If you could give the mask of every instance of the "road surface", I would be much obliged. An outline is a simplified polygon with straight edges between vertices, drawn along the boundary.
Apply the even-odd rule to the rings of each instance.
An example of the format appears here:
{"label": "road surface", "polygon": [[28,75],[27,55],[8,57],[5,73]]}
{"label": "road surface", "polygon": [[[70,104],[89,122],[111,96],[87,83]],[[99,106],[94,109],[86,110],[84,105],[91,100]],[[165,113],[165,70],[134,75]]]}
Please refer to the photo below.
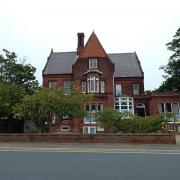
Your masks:
{"label": "road surface", "polygon": [[121,152],[86,152],[45,152],[17,151],[3,151],[3,149],[0,153],[0,180],[161,180],[180,179],[180,153],[154,153],[133,152],[129,153]]}

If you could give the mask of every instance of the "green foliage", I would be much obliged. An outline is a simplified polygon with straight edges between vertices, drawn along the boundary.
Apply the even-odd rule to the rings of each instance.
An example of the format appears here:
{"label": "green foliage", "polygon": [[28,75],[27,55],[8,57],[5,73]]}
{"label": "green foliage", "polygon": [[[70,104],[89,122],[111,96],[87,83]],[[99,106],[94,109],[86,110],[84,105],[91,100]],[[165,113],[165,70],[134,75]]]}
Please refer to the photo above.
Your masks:
{"label": "green foliage", "polygon": [[21,101],[25,94],[33,94],[38,88],[38,83],[36,79],[34,74],[36,69],[31,65],[29,64],[25,64],[25,62],[21,63],[18,63],[16,54],[5,49],[4,48],[2,53],[1,51],[0,58],[0,119],[7,118],[6,123],[7,127],[6,131],[11,132],[12,127],[11,123],[14,118],[13,109],[12,111],[13,107],[16,103],[22,102]]}
{"label": "green foliage", "polygon": [[151,116],[143,117],[133,116],[132,114],[128,113],[121,113],[111,109],[104,109],[103,111],[98,113],[97,116],[97,122],[106,128],[112,130],[112,132],[119,133],[117,132],[130,133],[147,133],[156,132],[160,130],[164,130],[162,125],[168,121],[163,117],[165,116]]}
{"label": "green foliage", "polygon": [[12,108],[16,103],[20,102],[20,101],[23,96],[23,92],[20,86],[7,83],[0,83],[0,119],[5,117],[7,118],[11,118],[13,117]]}
{"label": "green foliage", "polygon": [[0,57],[0,82],[3,83],[8,83],[18,85],[22,87],[26,94],[33,94],[34,92],[38,87],[38,83],[36,79],[34,74],[36,70],[32,65],[23,63],[18,63],[16,54],[13,52],[9,52],[8,50],[4,49],[3,50],[4,55],[1,54]]}
{"label": "green foliage", "polygon": [[154,92],[150,90],[146,90],[144,93],[147,95],[150,95]]}
{"label": "green foliage", "polygon": [[172,51],[173,53],[170,57],[167,65],[163,66],[162,66],[159,68],[165,71],[166,75],[164,75],[165,80],[162,84],[156,91],[161,92],[180,92],[180,28],[179,28],[174,36],[172,41],[166,44],[168,50]]}
{"label": "green foliage", "polygon": [[49,127],[51,123],[52,119],[54,115],[58,118],[62,118],[65,114],[72,118],[81,117],[83,117],[84,109],[84,102],[89,100],[90,97],[84,94],[81,94],[74,90],[72,90],[70,94],[66,95],[62,89],[58,88],[42,88],[41,90],[37,91],[34,95],[30,96],[31,95],[26,95],[23,100],[22,103],[18,104],[14,107],[14,111],[17,117],[28,120],[31,120],[35,122],[37,128],[42,132],[46,129],[46,131],[49,131]]}

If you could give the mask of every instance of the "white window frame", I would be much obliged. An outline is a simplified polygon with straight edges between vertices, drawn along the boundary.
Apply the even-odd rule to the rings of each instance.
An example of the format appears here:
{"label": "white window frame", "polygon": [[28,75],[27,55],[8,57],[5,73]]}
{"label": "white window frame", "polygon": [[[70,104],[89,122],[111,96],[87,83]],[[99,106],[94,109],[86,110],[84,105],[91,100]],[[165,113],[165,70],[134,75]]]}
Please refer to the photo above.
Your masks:
{"label": "white window frame", "polygon": [[[96,126],[83,126],[83,134],[96,134],[97,130],[96,131]],[[91,133],[91,129],[95,129],[95,133]],[[85,128],[87,128],[87,133],[85,133]]]}
{"label": "white window frame", "polygon": [[100,87],[101,89],[100,84],[99,76],[95,75],[89,75],[87,79],[87,85],[88,93],[99,93],[100,91]]}
{"label": "white window frame", "polygon": [[100,126],[97,126],[97,131],[100,132],[104,132],[104,127]]}
{"label": "white window frame", "polygon": [[69,125],[62,125],[61,128],[61,132],[70,132],[71,128]]}
{"label": "white window frame", "polygon": [[97,59],[93,58],[91,59],[89,59],[89,69],[92,69],[97,68]]}
{"label": "white window frame", "polygon": [[[171,112],[174,113],[177,120],[180,120],[180,103],[178,102],[161,102],[163,103],[159,103],[159,107],[158,106],[159,110],[159,113],[164,113],[168,112],[167,109],[166,103],[167,105],[167,103],[171,104]],[[177,104],[178,110],[178,112],[175,112],[174,109],[173,105],[176,104]],[[160,107],[161,106],[163,107],[163,111]]]}
{"label": "white window frame", "polygon": [[105,93],[105,81],[100,81],[100,85],[101,91],[99,92],[104,93]]}
{"label": "white window frame", "polygon": [[134,106],[133,97],[116,97],[115,100],[115,109],[119,112],[129,112],[133,114],[134,114]]}
{"label": "white window frame", "polygon": [[89,92],[96,92],[96,77],[94,76],[90,76],[89,81]]}
{"label": "white window frame", "polygon": [[120,84],[115,84],[115,96],[118,97],[122,95],[122,85]]}
{"label": "white window frame", "polygon": [[[103,110],[103,104],[97,104],[93,103],[95,104],[86,104],[85,107],[86,114],[87,114],[84,118],[84,124],[96,124],[95,114],[98,112]],[[92,106],[95,106],[95,110],[93,109],[92,111]],[[88,106],[89,107],[87,112],[86,108]]]}

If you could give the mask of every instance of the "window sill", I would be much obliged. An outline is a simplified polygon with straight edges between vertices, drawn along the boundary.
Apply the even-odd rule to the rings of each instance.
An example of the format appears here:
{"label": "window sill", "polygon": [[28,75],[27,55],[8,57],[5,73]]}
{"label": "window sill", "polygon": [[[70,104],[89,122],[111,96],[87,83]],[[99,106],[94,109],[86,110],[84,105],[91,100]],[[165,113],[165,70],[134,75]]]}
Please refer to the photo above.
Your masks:
{"label": "window sill", "polygon": [[96,122],[84,122],[84,124],[96,124]]}

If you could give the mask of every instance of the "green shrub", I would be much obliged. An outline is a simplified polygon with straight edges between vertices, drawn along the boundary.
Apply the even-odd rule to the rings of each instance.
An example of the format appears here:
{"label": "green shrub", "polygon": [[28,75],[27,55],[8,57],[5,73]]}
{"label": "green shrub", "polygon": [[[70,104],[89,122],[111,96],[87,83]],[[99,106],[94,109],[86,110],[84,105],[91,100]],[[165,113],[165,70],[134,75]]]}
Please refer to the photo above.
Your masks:
{"label": "green shrub", "polygon": [[117,133],[121,132],[126,133],[148,133],[160,131],[163,131],[163,124],[166,123],[164,116],[150,116],[142,117],[134,116],[130,113],[121,113],[111,109],[104,109],[103,111],[98,113],[96,118],[98,123],[102,125],[107,129],[109,129],[113,131],[111,132]]}

